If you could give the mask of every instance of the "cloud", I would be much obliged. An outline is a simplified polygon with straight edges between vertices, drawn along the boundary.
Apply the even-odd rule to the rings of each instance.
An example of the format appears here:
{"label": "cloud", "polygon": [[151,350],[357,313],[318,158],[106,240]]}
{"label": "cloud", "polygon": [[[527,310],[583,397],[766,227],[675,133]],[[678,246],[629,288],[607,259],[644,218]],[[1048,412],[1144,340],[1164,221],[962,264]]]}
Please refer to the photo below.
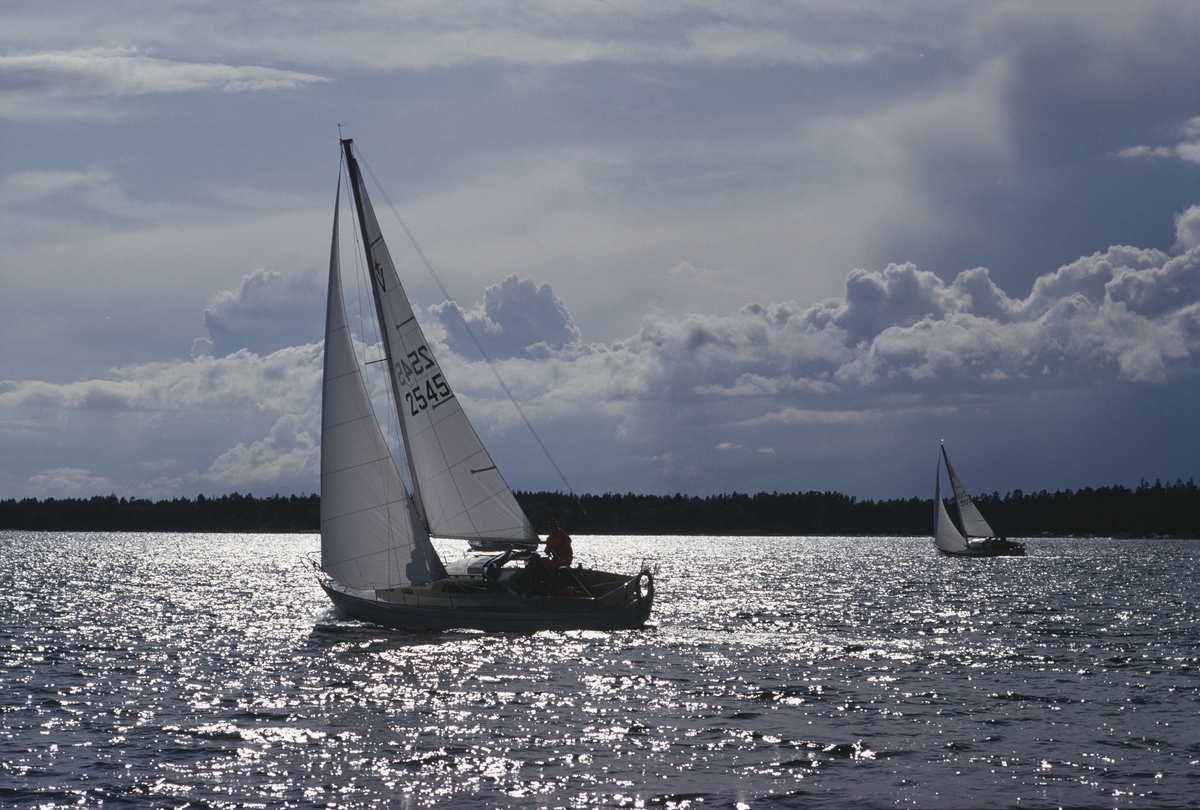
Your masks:
{"label": "cloud", "polygon": [[[483,301],[473,309],[463,313],[463,318],[492,359],[523,357],[560,349],[566,344],[579,342],[580,333],[563,303],[554,293],[551,285],[512,274],[499,283],[485,288]],[[461,321],[451,309],[454,305],[448,302],[428,308],[429,312],[440,319],[452,347],[461,351],[472,351],[470,336],[463,330]]]}
{"label": "cloud", "polygon": [[1172,146],[1152,146],[1142,145],[1123,148],[1118,153],[1121,157],[1133,159],[1173,158],[1191,163],[1200,164],[1200,116],[1191,117],[1180,129],[1183,140]]}
{"label": "cloud", "polygon": [[1200,206],[1193,206],[1187,210],[1176,215],[1175,219],[1176,235],[1175,250],[1180,253],[1192,250],[1200,246]]}
{"label": "cloud", "polygon": [[299,88],[325,79],[316,75],[257,66],[234,66],[212,63],[188,63],[141,55],[136,48],[89,48],[74,50],[0,56],[0,117],[19,118],[82,114],[79,107],[65,108],[35,103],[61,98],[115,97],[184,92],[240,92]]}
{"label": "cloud", "polygon": [[[486,290],[483,303],[469,313],[488,339],[507,336],[494,362],[533,423],[561,430],[594,459],[613,454],[662,469],[662,476],[696,462],[696,453],[757,449],[757,453],[724,453],[725,458],[787,456],[778,426],[821,426],[823,430],[852,431],[916,417],[942,418],[965,404],[1000,403],[1121,385],[1153,386],[1198,376],[1200,361],[1200,244],[1175,254],[1117,245],[1040,276],[1024,298],[1007,295],[984,268],[965,270],[948,283],[910,263],[848,273],[842,296],[803,306],[792,302],[747,304],[731,315],[646,313],[636,333],[610,343],[584,343],[566,307],[549,286],[512,275]],[[304,344],[260,355],[244,348],[222,357],[202,356],[191,361],[114,367],[109,379],[60,384],[37,381],[0,381],[0,407],[15,414],[43,410],[160,414],[210,410],[264,414],[273,420],[267,435],[230,444],[208,456],[207,466],[143,485],[165,489],[181,478],[226,487],[289,485],[315,489],[319,454],[320,344]],[[494,442],[520,421],[484,362],[465,359],[435,319],[427,329],[437,345],[438,359],[476,426]],[[247,312],[272,310],[288,283],[273,274],[255,273],[237,291],[219,295],[210,310],[222,323],[236,325]],[[112,485],[87,472],[90,461],[40,473],[38,487]],[[1179,244],[1193,242],[1199,205],[1176,217]],[[555,339],[525,350],[544,327]],[[387,399],[381,379],[369,378],[369,384]],[[162,463],[141,471],[162,475]]]}
{"label": "cloud", "polygon": [[204,312],[204,322],[209,334],[207,338],[198,339],[193,346],[193,356],[209,355],[223,357],[243,349],[262,355],[292,345],[296,339],[312,335],[320,321],[323,289],[311,279],[299,279],[260,269],[244,278],[238,290],[218,292]]}
{"label": "cloud", "polygon": [[142,204],[131,201],[124,193],[111,172],[96,167],[83,171],[21,171],[5,176],[0,183],[0,206],[7,211],[28,213],[31,208],[53,205],[59,218],[63,216],[65,210],[79,210],[131,222],[150,221],[162,218],[165,212],[162,204]]}
{"label": "cloud", "polygon": [[[635,336],[608,344],[569,343],[539,360],[511,358],[500,368],[527,410],[550,417],[568,412],[636,415],[639,419],[705,420],[713,424],[844,420],[897,407],[936,409],[968,397],[1020,396],[1110,382],[1157,383],[1200,370],[1200,246],[1171,257],[1159,250],[1114,246],[1039,277],[1025,299],[1009,297],[982,267],[961,272],[950,284],[910,263],[848,273],[844,295],[804,307],[794,303],[748,304],[731,316],[647,314]],[[1179,240],[1186,244],[1200,215],[1200,206],[1178,217]],[[470,388],[472,395],[486,397],[487,388]],[[484,380],[477,372],[465,379]]]}
{"label": "cloud", "polygon": [[573,65],[601,60],[622,64],[743,64],[782,63],[821,66],[855,64],[892,45],[887,36],[876,36],[868,46],[854,40],[853,29],[886,17],[907,27],[900,16],[861,8],[847,14],[836,6],[730,2],[715,6],[581,2],[404,3],[325,3],[318,0],[296,0],[283,9],[260,4],[216,8],[202,4],[164,2],[152,9],[115,0],[102,7],[68,1],[57,37],[43,36],[54,41],[147,41],[177,49],[242,54],[292,63],[300,59],[330,68],[348,64],[383,69],[423,70],[489,63],[542,66]]}
{"label": "cloud", "polygon": [[277,420],[267,437],[248,446],[241,442],[218,457],[200,479],[225,487],[243,487],[261,484],[276,485],[281,481],[311,481],[320,472],[319,421],[314,410],[304,415],[285,414]]}
{"label": "cloud", "polygon": [[200,357],[190,362],[153,363],[113,368],[110,374],[117,379],[84,381],[61,384],[38,381],[0,381],[0,407],[81,410],[120,412],[162,412],[209,409],[248,409],[258,411],[303,412],[311,407],[320,390],[322,353],[320,343],[285,348],[264,357],[244,349],[223,358]]}
{"label": "cloud", "polygon": [[56,468],[43,471],[29,478],[29,484],[45,497],[85,497],[102,493],[106,494],[115,492],[115,488],[111,480],[104,476],[94,475],[88,469],[72,468]]}

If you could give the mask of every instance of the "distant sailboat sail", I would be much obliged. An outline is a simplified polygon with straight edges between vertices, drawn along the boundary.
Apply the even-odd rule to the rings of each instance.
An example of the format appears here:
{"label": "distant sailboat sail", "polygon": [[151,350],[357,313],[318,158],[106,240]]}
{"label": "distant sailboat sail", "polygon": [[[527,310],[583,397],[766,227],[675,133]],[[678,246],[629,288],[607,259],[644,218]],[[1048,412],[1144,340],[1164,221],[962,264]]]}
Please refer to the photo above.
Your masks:
{"label": "distant sailboat sail", "polygon": [[418,584],[445,577],[445,570],[415,511],[376,420],[354,351],[344,307],[340,269],[336,203],[327,304],[322,411],[321,475],[322,570],[350,588],[373,589]]}
{"label": "distant sailboat sail", "polygon": [[[938,460],[935,487],[934,544],[938,549],[948,555],[980,557],[995,556],[1024,556],[1025,550],[1023,544],[998,536],[984,518],[966,491],[951,464],[943,444]],[[944,459],[954,494],[955,505],[962,531],[952,521],[940,493],[940,469]]]}
{"label": "distant sailboat sail", "polygon": [[956,528],[950,518],[940,493],[940,474],[941,458],[938,459],[938,472],[935,482],[935,528],[934,533],[935,545],[940,549],[952,554],[960,554],[968,551],[968,544],[966,539]]}
{"label": "distant sailboat sail", "polygon": [[966,491],[951,465],[943,445],[941,449],[947,468],[961,525],[966,537],[992,537],[997,535],[983,517]]}
{"label": "distant sailboat sail", "polygon": [[370,264],[370,273],[387,355],[391,361],[391,380],[400,416],[403,442],[413,479],[413,500],[431,535],[472,540],[505,541],[536,545],[539,538],[466,416],[437,363],[400,282],[350,146],[346,140],[345,154]]}

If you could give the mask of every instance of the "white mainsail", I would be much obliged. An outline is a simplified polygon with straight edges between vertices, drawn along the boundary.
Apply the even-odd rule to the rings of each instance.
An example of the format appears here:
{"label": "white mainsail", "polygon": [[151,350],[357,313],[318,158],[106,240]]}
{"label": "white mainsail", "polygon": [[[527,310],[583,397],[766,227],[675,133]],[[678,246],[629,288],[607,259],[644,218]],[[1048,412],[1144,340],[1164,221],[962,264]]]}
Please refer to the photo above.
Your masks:
{"label": "white mainsail", "polygon": [[961,553],[968,549],[968,542],[958,531],[952,522],[940,494],[940,471],[941,461],[939,457],[937,474],[935,481],[935,528],[934,533],[935,545],[942,550],[953,553]]}
{"label": "white mainsail", "polygon": [[385,348],[388,356],[406,456],[412,474],[414,503],[431,536],[537,543],[537,535],[467,418],[438,365],[399,280],[351,148],[351,140],[342,140],[358,211]]}
{"label": "white mainsail", "polygon": [[994,537],[995,533],[983,517],[964,488],[951,465],[943,444],[942,453],[945,460],[961,524],[966,537]]}
{"label": "white mainsail", "polygon": [[322,410],[321,465],[321,533],[322,569],[343,585],[359,589],[387,588],[422,583],[445,577],[445,570],[416,514],[375,417],[353,347],[344,306],[339,259],[338,208],[336,203],[328,284]]}

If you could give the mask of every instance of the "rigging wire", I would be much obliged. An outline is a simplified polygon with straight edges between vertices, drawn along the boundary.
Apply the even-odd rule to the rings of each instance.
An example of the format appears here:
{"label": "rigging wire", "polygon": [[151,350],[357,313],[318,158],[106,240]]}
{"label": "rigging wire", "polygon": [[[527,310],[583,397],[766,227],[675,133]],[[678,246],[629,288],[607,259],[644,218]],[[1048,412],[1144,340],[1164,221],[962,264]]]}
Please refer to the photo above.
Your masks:
{"label": "rigging wire", "polygon": [[582,511],[583,506],[566,477],[557,464],[479,340],[467,322],[458,305],[451,297],[443,283],[379,181],[363,155],[361,150],[356,143],[353,147],[358,154],[360,163],[364,167],[426,268],[472,341],[539,447]]}

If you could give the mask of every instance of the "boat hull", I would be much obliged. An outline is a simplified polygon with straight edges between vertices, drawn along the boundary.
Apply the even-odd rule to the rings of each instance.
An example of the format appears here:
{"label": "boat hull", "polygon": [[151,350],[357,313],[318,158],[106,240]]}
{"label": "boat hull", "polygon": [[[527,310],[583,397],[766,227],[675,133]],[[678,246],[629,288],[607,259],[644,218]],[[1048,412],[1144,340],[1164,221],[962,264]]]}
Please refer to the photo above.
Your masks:
{"label": "boat hull", "polygon": [[1026,556],[1025,545],[1010,541],[996,541],[984,547],[973,547],[962,550],[949,550],[939,545],[937,546],[939,552],[948,556],[965,557]]}
{"label": "boat hull", "polygon": [[407,589],[425,604],[395,601],[395,591],[366,592],[341,588],[336,582],[322,581],[321,585],[334,604],[355,619],[391,628],[428,631],[470,629],[491,632],[533,632],[545,630],[621,630],[642,628],[649,617],[654,599],[653,578],[647,570],[600,598],[551,595],[525,595],[502,589],[492,592],[447,594],[428,588],[422,599],[418,589]]}

